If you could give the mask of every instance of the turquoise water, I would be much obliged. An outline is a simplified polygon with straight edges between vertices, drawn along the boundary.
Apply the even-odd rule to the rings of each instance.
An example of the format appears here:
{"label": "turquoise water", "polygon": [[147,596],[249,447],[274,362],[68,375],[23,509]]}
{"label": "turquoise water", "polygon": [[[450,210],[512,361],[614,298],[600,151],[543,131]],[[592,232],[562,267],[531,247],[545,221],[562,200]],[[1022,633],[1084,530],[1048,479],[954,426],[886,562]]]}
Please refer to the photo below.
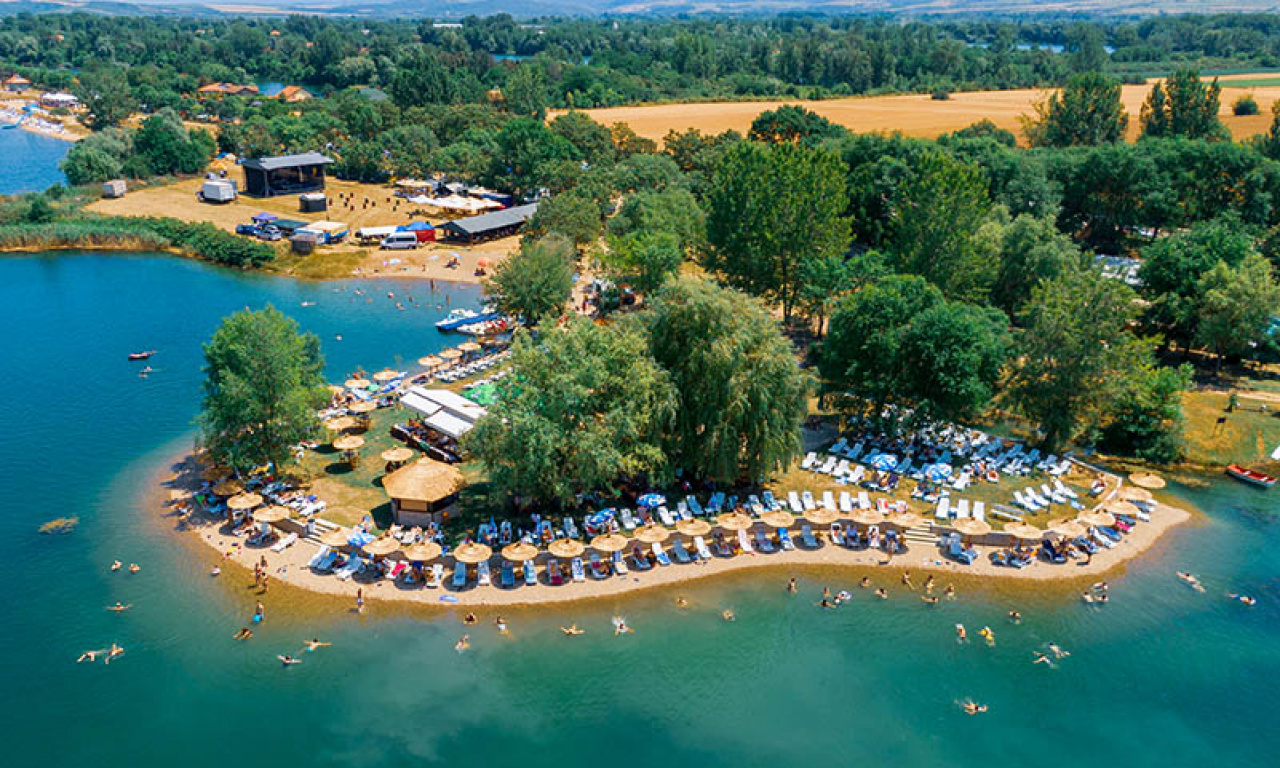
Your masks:
{"label": "turquoise water", "polygon": [[[937,765],[957,766],[1099,764],[1126,766],[1274,765],[1274,707],[1280,695],[1280,566],[1274,496],[1222,482],[1186,494],[1209,512],[1205,524],[1181,528],[1112,583],[1112,604],[1097,610],[1061,595],[1036,597],[960,584],[960,600],[931,608],[901,593],[881,602],[855,587],[858,572],[801,573],[801,594],[787,595],[784,571],[683,588],[693,606],[681,612],[669,590],[576,607],[509,612],[514,638],[499,638],[485,615],[464,655],[452,649],[463,630],[455,616],[373,605],[362,618],[338,601],[312,600],[307,612],[289,614],[282,595],[267,596],[267,619],[251,642],[231,641],[256,599],[243,583],[208,578],[209,556],[182,547],[140,507],[139,494],[160,461],[186,442],[199,398],[199,346],[226,312],[271,301],[323,337],[332,376],[418,357],[443,346],[431,324],[445,309],[397,312],[385,292],[426,294],[424,284],[386,281],[300,283],[226,271],[167,257],[66,255],[0,259],[0,364],[8,390],[0,420],[0,577],[8,592],[6,621],[0,624],[0,672],[6,688],[0,731],[11,766],[242,766],[575,765],[603,760],[672,766]],[[274,659],[314,635],[335,643],[287,670]],[[128,653],[112,665],[75,665],[78,653],[116,640]],[[995,629],[997,647],[954,642],[954,623]],[[38,523],[66,513],[81,516],[80,528],[66,536],[37,536]],[[834,612],[815,607],[822,584],[854,590],[855,600]],[[1055,641],[1074,654],[1053,669],[1031,664],[1032,651]],[[126,351],[157,348],[152,377],[139,379]],[[1174,579],[1175,567],[1199,573],[1208,591],[1198,595]],[[955,704],[969,695],[991,706],[988,715],[968,718]],[[624,612],[637,633],[613,638],[608,618]],[[138,576],[106,571],[116,557],[145,567]],[[1241,589],[1258,596],[1259,606],[1246,609],[1223,595]],[[454,289],[452,305],[475,305],[475,289]],[[567,639],[556,628],[573,621],[589,632]],[[135,606],[122,616],[102,610],[117,599]],[[1016,628],[1002,618],[1015,605],[1026,617]],[[732,625],[718,617],[725,607],[738,614]],[[373,302],[352,296],[363,287]]]}
{"label": "turquoise water", "polygon": [[39,135],[18,128],[10,129],[0,129],[0,195],[46,190],[55,183],[65,183],[66,179],[58,165],[72,146],[71,142]]}

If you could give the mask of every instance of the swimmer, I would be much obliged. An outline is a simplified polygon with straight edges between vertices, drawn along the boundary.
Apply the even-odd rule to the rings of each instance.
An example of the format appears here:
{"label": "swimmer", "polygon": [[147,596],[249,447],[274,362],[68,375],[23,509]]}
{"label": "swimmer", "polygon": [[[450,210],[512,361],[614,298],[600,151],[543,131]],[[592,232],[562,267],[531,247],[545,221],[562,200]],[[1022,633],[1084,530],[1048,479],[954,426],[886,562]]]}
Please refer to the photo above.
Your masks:
{"label": "swimmer", "polygon": [[1060,659],[1071,656],[1071,654],[1065,651],[1055,643],[1050,643],[1047,647],[1054,655],[1054,659]]}
{"label": "swimmer", "polygon": [[926,580],[924,584],[924,589],[927,594],[932,594],[934,587],[935,580],[933,575],[929,575]]}
{"label": "swimmer", "polygon": [[115,560],[110,567],[111,572],[118,571],[122,566],[121,561]]}
{"label": "swimmer", "polygon": [[565,636],[576,636],[584,634],[584,630],[580,629],[576,624],[573,624],[568,627],[560,627],[560,629]]}
{"label": "swimmer", "polygon": [[142,569],[135,563],[131,563],[128,568],[129,573],[134,574],[138,573]]}
{"label": "swimmer", "polygon": [[862,588],[868,588],[872,585],[869,577],[863,576],[858,585]]}
{"label": "swimmer", "polygon": [[1197,577],[1189,573],[1179,571],[1177,574],[1180,579],[1198,591],[1203,592],[1204,590]]}
{"label": "swimmer", "polygon": [[949,584],[945,587],[944,593],[945,597],[949,600],[954,600],[956,596],[956,591],[953,585]]}
{"label": "swimmer", "polygon": [[363,613],[364,605],[363,589],[359,587],[357,591],[356,600],[357,612],[361,614]]}
{"label": "swimmer", "polygon": [[824,602],[830,601],[831,596],[831,591],[829,587],[824,587],[822,593],[823,598]]}
{"label": "swimmer", "polygon": [[1051,660],[1044,654],[1038,651],[1034,651],[1035,658],[1032,664],[1039,664],[1043,663],[1052,666]]}
{"label": "swimmer", "polygon": [[980,705],[970,700],[962,703],[962,707],[966,714],[973,715],[984,713],[988,711],[987,705]]}
{"label": "swimmer", "polygon": [[219,576],[222,572],[220,566],[216,565],[210,571],[210,577],[215,577]]}
{"label": "swimmer", "polygon": [[955,627],[957,635],[957,642],[962,643],[967,642],[967,631],[963,624],[956,623]]}
{"label": "swimmer", "polygon": [[824,596],[819,604],[821,608],[827,609],[831,609],[837,607],[829,598]]}
{"label": "swimmer", "polygon": [[877,588],[874,593],[878,597],[882,599],[888,599],[888,594],[886,590],[882,588]]}
{"label": "swimmer", "polygon": [[455,651],[462,652],[470,648],[469,639],[469,635],[464,634],[455,645]]}
{"label": "swimmer", "polygon": [[1092,589],[1098,592],[1107,592],[1109,588],[1109,584],[1105,581],[1101,581],[1093,584]]}
{"label": "swimmer", "polygon": [[796,593],[798,588],[796,579],[793,576],[789,581],[787,589],[791,593]]}
{"label": "swimmer", "polygon": [[314,651],[318,648],[331,646],[331,643],[319,641],[317,637],[312,639],[314,640],[308,641],[305,645],[307,653]]}
{"label": "swimmer", "polygon": [[94,650],[83,652],[77,660],[77,663],[81,663],[85,661],[94,662],[99,655],[106,653],[105,649],[101,650]]}
{"label": "swimmer", "polygon": [[253,621],[256,623],[260,623],[265,617],[265,606],[259,601],[256,605],[255,612],[253,616]]}
{"label": "swimmer", "polygon": [[632,633],[633,629],[627,625],[625,619],[620,616],[614,616],[613,621],[615,628],[615,636],[621,635],[627,633]]}
{"label": "swimmer", "polygon": [[1093,603],[1097,602],[1099,598],[1091,592],[1087,591],[1082,593],[1082,600],[1086,603]]}
{"label": "swimmer", "polygon": [[682,596],[677,596],[675,603],[676,607],[683,609],[689,606],[687,599]]}
{"label": "swimmer", "polygon": [[107,610],[115,612],[120,613],[129,609],[132,605],[127,605],[117,602],[115,605],[107,607]]}
{"label": "swimmer", "polygon": [[914,590],[914,586],[910,577],[910,573],[904,571],[901,578],[901,583],[906,586],[910,589]]}
{"label": "swimmer", "polygon": [[124,654],[124,649],[113,642],[103,663],[109,664],[111,660]]}
{"label": "swimmer", "polygon": [[253,632],[247,627],[242,627],[233,637],[233,639],[243,641],[253,637]]}
{"label": "swimmer", "polygon": [[474,613],[467,613],[463,619],[463,624],[468,626],[476,624],[478,621],[478,619]]}
{"label": "swimmer", "polygon": [[509,635],[509,630],[507,624],[501,616],[495,618],[495,625],[501,635]]}
{"label": "swimmer", "polygon": [[733,611],[727,609],[722,612],[722,616],[723,620],[727,622],[731,622],[735,621],[735,615]]}
{"label": "swimmer", "polygon": [[1255,598],[1247,595],[1231,593],[1228,593],[1228,597],[1236,600],[1248,606],[1255,606],[1257,602]]}
{"label": "swimmer", "polygon": [[1020,624],[1022,618],[1020,612],[1016,610],[1010,610],[1007,615],[1010,621],[1015,624]]}
{"label": "swimmer", "polygon": [[995,640],[993,631],[989,627],[985,626],[978,632],[984,639],[989,647],[995,647]]}
{"label": "swimmer", "polygon": [[296,664],[302,663],[302,659],[294,659],[291,655],[286,654],[276,656],[282,663],[286,667]]}
{"label": "swimmer", "polygon": [[927,604],[934,605],[938,604],[939,598],[935,596],[929,595],[922,595],[920,599]]}

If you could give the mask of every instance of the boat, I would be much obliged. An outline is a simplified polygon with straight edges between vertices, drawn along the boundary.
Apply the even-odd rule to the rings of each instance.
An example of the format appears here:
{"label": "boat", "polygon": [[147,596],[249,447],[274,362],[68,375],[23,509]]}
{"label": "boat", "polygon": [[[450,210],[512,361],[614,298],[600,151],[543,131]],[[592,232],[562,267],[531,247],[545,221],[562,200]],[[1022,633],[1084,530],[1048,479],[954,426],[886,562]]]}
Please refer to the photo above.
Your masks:
{"label": "boat", "polygon": [[1277,478],[1258,471],[1249,469],[1236,464],[1229,464],[1226,469],[1226,473],[1234,478],[1246,483],[1266,488],[1270,487],[1277,482]]}
{"label": "boat", "polygon": [[493,311],[478,312],[473,310],[463,309],[454,309],[443,319],[436,323],[437,330],[448,331],[458,330],[463,326],[488,322],[496,320],[501,317],[500,313]]}
{"label": "boat", "polygon": [[128,353],[128,359],[132,361],[141,360],[146,360],[155,354],[155,350],[150,350],[148,351]]}

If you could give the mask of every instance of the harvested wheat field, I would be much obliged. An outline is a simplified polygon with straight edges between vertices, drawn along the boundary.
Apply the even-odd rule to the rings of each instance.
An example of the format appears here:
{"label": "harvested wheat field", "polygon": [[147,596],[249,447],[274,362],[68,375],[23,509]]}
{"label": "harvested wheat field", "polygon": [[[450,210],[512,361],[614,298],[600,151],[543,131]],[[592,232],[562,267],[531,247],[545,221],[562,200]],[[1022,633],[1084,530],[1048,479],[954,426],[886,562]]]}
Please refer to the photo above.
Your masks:
{"label": "harvested wheat field", "polygon": [[[927,94],[856,97],[816,101],[711,102],[623,107],[583,110],[596,121],[609,125],[624,121],[638,134],[659,141],[670,131],[696,128],[705,133],[718,133],[730,129],[745,133],[757,115],[785,104],[798,104],[856,132],[899,132],[911,136],[933,138],[988,118],[998,126],[1015,132],[1022,139],[1020,116],[1033,114],[1033,105],[1049,93],[1038,88],[1002,91],[955,92],[948,101],[935,101]],[[1231,86],[1231,80],[1261,79],[1265,75],[1238,75],[1222,78],[1222,119],[1238,141],[1266,131],[1271,122],[1270,107],[1280,95],[1280,84],[1244,88]],[[1138,135],[1140,110],[1151,86],[1124,85],[1121,99],[1130,115],[1129,139]],[[1253,93],[1263,114],[1245,117],[1231,116],[1231,104],[1243,93]]]}

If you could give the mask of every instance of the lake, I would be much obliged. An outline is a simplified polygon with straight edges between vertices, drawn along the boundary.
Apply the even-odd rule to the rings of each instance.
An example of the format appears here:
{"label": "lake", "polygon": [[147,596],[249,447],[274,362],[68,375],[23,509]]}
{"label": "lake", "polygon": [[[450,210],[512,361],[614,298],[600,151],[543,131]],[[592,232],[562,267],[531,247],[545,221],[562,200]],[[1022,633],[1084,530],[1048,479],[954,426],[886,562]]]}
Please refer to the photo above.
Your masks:
{"label": "lake", "polygon": [[[265,622],[248,643],[230,639],[253,610],[255,594],[230,577],[208,577],[214,555],[180,544],[143,498],[164,459],[187,446],[200,398],[201,345],[229,311],[272,303],[322,338],[330,377],[414,360],[450,343],[432,325],[451,306],[478,306],[477,289],[451,286],[429,299],[425,283],[406,281],[301,282],[238,272],[164,256],[63,254],[0,258],[0,363],[8,395],[0,420],[0,572],[8,593],[6,621],[0,624],[0,671],[8,691],[0,724],[9,766],[361,766],[578,765],[590,760],[671,766],[957,766],[1097,764],[1128,766],[1274,766],[1274,708],[1280,696],[1280,551],[1273,495],[1214,478],[1205,488],[1176,490],[1207,512],[1202,523],[1182,526],[1112,582],[1109,606],[1088,607],[1067,593],[958,582],[959,600],[930,607],[875,573],[893,596],[882,602],[855,586],[861,571],[801,572],[798,595],[784,591],[789,571],[770,572],[578,606],[508,612],[513,637],[498,637],[489,614],[465,630],[453,614],[372,604],[362,617],[342,601],[271,591]],[[116,641],[128,652],[111,665],[74,663],[80,652]],[[285,670],[276,659],[314,636],[333,643]],[[39,523],[64,514],[80,516],[79,528],[63,536],[38,536]],[[855,591],[853,601],[831,612],[816,606],[823,585]],[[135,349],[156,349],[153,375],[142,380],[124,355]],[[1030,662],[1053,641],[1073,654],[1050,668]],[[414,293],[424,308],[398,312],[385,292]],[[1173,577],[1176,567],[1199,574],[1207,593],[1195,593]],[[991,706],[980,718],[964,715],[956,703],[968,696]],[[609,628],[613,614],[625,614],[636,633],[616,639]],[[115,558],[144,566],[138,575],[107,571]],[[1260,604],[1250,609],[1225,596],[1246,589]],[[588,634],[566,639],[557,628],[574,621]],[[957,644],[953,626],[965,622],[974,642]],[[976,639],[983,624],[996,631],[995,648]],[[452,647],[466,630],[473,649],[459,655]],[[134,606],[119,616],[103,609],[118,600]],[[1004,618],[1016,606],[1026,617],[1018,627]],[[690,599],[688,610],[674,607],[676,593]]]}
{"label": "lake", "polygon": [[66,155],[73,143],[64,140],[43,136],[18,128],[0,130],[0,194],[6,195],[45,190],[57,183],[66,183],[66,179],[58,164]]}

